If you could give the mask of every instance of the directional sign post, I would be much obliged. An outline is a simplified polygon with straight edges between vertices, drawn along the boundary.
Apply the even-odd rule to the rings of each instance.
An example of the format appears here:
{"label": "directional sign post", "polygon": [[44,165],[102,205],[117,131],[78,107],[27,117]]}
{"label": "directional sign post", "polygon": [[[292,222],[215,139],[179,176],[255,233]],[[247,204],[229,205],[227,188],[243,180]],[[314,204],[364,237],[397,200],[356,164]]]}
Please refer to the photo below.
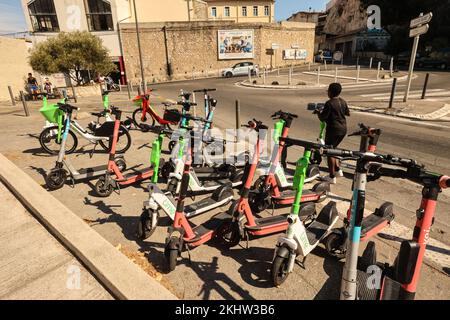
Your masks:
{"label": "directional sign post", "polygon": [[414,69],[420,36],[421,35],[427,33],[429,29],[428,23],[432,20],[433,15],[431,12],[425,15],[421,14],[418,18],[411,20],[410,27],[411,28],[409,36],[414,39],[413,47],[411,55],[407,85],[403,101],[406,102],[408,101]]}

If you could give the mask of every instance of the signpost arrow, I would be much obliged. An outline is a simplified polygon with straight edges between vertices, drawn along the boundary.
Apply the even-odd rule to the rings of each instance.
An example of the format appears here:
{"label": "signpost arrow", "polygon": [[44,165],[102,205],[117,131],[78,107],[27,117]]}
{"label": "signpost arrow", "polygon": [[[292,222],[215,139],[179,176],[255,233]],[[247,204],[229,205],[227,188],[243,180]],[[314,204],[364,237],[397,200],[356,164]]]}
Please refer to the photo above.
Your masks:
{"label": "signpost arrow", "polygon": [[421,26],[410,30],[410,32],[409,37],[411,38],[427,33],[429,29],[429,25],[427,24]]}
{"label": "signpost arrow", "polygon": [[410,28],[414,28],[421,25],[429,23],[432,20],[433,16],[432,12],[429,13],[425,15],[421,16],[418,17],[418,18],[411,20],[410,27]]}

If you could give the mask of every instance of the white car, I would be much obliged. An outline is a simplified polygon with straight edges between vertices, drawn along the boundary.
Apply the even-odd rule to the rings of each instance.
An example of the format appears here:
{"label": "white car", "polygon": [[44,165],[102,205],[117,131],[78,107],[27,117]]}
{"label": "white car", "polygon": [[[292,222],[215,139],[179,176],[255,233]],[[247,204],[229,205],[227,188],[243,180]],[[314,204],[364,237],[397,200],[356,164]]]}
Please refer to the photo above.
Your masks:
{"label": "white car", "polygon": [[249,70],[251,70],[251,74],[253,75],[257,75],[258,73],[258,66],[253,64],[252,62],[242,62],[235,65],[231,68],[224,69],[222,72],[222,76],[224,77],[243,76],[248,75]]}

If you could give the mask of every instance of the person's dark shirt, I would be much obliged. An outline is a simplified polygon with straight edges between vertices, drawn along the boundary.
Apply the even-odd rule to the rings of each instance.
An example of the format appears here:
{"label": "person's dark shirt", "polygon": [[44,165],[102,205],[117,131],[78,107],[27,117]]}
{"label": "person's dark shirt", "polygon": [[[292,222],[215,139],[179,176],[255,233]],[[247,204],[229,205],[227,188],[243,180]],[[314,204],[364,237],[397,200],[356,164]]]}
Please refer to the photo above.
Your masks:
{"label": "person's dark shirt", "polygon": [[326,102],[323,110],[318,116],[321,121],[326,122],[327,126],[327,131],[332,132],[336,134],[346,134],[347,131],[346,116],[350,116],[349,108],[345,100],[339,97],[334,98]]}
{"label": "person's dark shirt", "polygon": [[36,78],[32,77],[28,77],[28,84],[33,85],[37,85],[37,81]]}

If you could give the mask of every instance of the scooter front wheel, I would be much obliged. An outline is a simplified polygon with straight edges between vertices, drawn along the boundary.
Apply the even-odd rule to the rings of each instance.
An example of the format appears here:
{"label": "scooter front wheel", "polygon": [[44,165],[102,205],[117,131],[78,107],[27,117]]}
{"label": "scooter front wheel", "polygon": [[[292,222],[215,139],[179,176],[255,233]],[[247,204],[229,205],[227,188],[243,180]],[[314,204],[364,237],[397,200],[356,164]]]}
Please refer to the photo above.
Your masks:
{"label": "scooter front wheel", "polygon": [[[120,129],[119,130],[119,134],[117,143],[116,148],[116,153],[118,154],[122,154],[124,153],[130,148],[131,144],[131,136],[128,130],[125,126],[121,125]],[[109,141],[105,140],[100,140],[99,143],[101,146],[106,152],[110,152],[111,149],[109,145]]]}
{"label": "scooter front wheel", "polygon": [[47,176],[46,174],[45,180],[47,188],[51,191],[57,190],[62,188],[64,186],[67,176],[67,172],[63,169],[53,169]]}
{"label": "scooter front wheel", "polygon": [[340,260],[346,257],[346,248],[344,244],[344,239],[342,235],[335,233],[330,233],[323,241],[323,243],[329,255],[336,258]]}
{"label": "scooter front wheel", "polygon": [[105,177],[103,176],[99,178],[99,179],[95,185],[95,190],[98,196],[101,197],[109,197],[112,193],[114,191],[113,187],[114,186],[109,183],[107,183]]}
{"label": "scooter front wheel", "polygon": [[141,129],[143,129],[142,126],[142,124],[151,124],[152,128],[155,124],[155,121],[151,115],[151,114],[147,112],[145,116],[143,118],[142,112],[142,108],[137,108],[133,113],[132,117],[135,124],[135,125]]}
{"label": "scooter front wheel", "polygon": [[[149,210],[144,209],[140,217],[137,228],[137,236],[140,240],[144,240],[148,238],[153,234],[156,229],[157,221],[159,220],[159,216],[158,212],[154,212]],[[156,215],[156,223],[154,226],[152,222],[153,215]]]}
{"label": "scooter front wheel", "polygon": [[234,221],[230,218],[223,222],[219,229],[218,229],[216,234],[221,244],[227,249],[233,248],[239,244],[241,240],[241,229],[238,221]]}
{"label": "scooter front wheel", "polygon": [[176,267],[179,253],[178,244],[179,246],[179,238],[175,236],[172,236],[167,244],[166,248],[165,249],[165,255],[169,272],[174,271]]}
{"label": "scooter front wheel", "polygon": [[274,260],[272,264],[271,274],[273,283],[276,287],[280,286],[281,284],[285,282],[289,275],[288,268],[288,263],[289,259],[286,257],[282,257],[278,255],[277,255]]}

